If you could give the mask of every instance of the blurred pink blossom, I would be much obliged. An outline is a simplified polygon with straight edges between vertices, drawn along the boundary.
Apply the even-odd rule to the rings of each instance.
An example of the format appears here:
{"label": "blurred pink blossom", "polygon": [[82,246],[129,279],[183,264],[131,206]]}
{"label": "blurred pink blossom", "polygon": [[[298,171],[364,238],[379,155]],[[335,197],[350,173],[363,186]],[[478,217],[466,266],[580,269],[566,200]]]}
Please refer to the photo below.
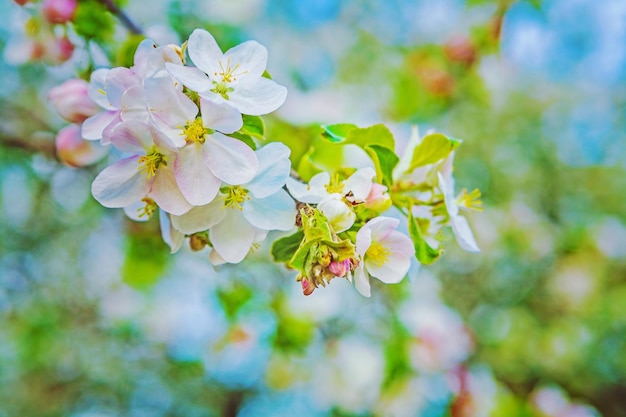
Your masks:
{"label": "blurred pink blossom", "polygon": [[89,117],[97,113],[100,109],[98,105],[92,101],[88,94],[88,85],[87,81],[80,79],[71,79],[51,89],[48,94],[48,99],[53,105],[60,116],[69,122],[74,123],[81,123]]}
{"label": "blurred pink blossom", "polygon": [[44,0],[42,6],[42,12],[44,17],[49,23],[58,24],[66,23],[72,20],[77,6],[77,0]]}
{"label": "blurred pink blossom", "polygon": [[76,167],[80,167],[92,164],[103,158],[108,153],[108,149],[97,143],[84,140],[81,136],[81,130],[79,125],[73,124],[61,129],[57,134],[55,143],[57,155],[62,162],[70,166]]}

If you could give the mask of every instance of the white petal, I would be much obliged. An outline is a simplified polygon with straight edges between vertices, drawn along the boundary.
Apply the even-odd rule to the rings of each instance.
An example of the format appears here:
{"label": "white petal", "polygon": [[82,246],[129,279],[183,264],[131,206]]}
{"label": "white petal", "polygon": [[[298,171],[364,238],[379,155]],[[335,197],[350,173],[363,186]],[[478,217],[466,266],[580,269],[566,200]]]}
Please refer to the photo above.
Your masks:
{"label": "white petal", "polygon": [[247,220],[254,226],[260,229],[267,230],[281,230],[286,231],[294,228],[296,214],[295,203],[285,190],[279,190],[278,192],[265,198],[253,198],[243,205],[243,213]]}
{"label": "white petal", "polygon": [[161,233],[162,237],[164,241],[171,249],[171,253],[177,252],[183,244],[185,236],[181,233],[172,227],[169,216],[165,211],[159,209],[159,217]]}
{"label": "white petal", "polygon": [[97,176],[92,184],[92,193],[95,199],[105,207],[114,208],[120,208],[125,207],[143,198],[148,192],[150,185],[148,178],[140,173],[137,155],[129,158],[123,159],[106,168]]}
{"label": "white petal", "polygon": [[153,146],[154,142],[148,125],[144,123],[136,121],[127,121],[119,124],[112,130],[110,135],[112,144],[117,148],[124,152],[143,154]]}
{"label": "white petal", "polygon": [[243,125],[243,121],[240,112],[231,105],[227,103],[218,103],[202,98],[201,98],[200,102],[203,125],[208,128],[225,133],[232,133],[240,129]]}
{"label": "white petal", "polygon": [[240,77],[241,80],[251,79],[255,79],[262,76],[267,64],[267,49],[256,41],[246,41],[228,50],[224,55],[223,61],[224,60],[228,61],[229,57],[231,69],[236,65],[240,66],[233,72],[236,74],[246,71]]}
{"label": "white petal", "polygon": [[344,183],[344,188],[345,192],[351,191],[355,202],[364,202],[367,198],[370,192],[372,185],[372,181],[376,174],[375,170],[371,167],[365,167],[359,169],[350,176]]}
{"label": "white petal", "polygon": [[125,121],[132,120],[145,122],[149,122],[149,112],[147,107],[146,98],[143,85],[138,85],[129,88],[122,96],[121,105],[121,111],[120,115],[121,119]]}
{"label": "white petal", "polygon": [[103,132],[105,128],[116,120],[119,114],[119,111],[103,111],[90,117],[84,121],[81,127],[81,134],[84,139],[89,140],[99,140],[103,138]]}
{"label": "white petal", "polygon": [[288,147],[279,142],[272,142],[265,146],[255,152],[259,162],[259,168],[253,180],[247,184],[247,188],[256,198],[263,198],[275,193],[285,185],[286,181],[289,176],[291,165],[289,157],[291,151]]}
{"label": "white petal", "polygon": [[309,185],[296,180],[288,176],[286,183],[287,188],[292,196],[297,200],[304,203],[317,204],[323,198],[316,193],[314,193],[311,189]]}
{"label": "white petal", "polygon": [[411,239],[407,236],[395,230],[383,240],[380,241],[380,243],[387,247],[394,253],[398,253],[403,255],[408,258],[412,258],[415,254],[415,250],[414,245]]}
{"label": "white petal", "polygon": [[364,262],[365,268],[370,275],[385,283],[391,284],[400,282],[404,278],[408,271],[410,266],[410,258],[401,253],[396,253],[392,252],[389,256],[387,262],[381,265],[371,260],[366,257]]}
{"label": "white petal", "polygon": [[379,216],[367,222],[364,226],[371,230],[372,236],[372,241],[380,241],[385,239],[392,234],[399,223],[399,219],[388,217],[383,216]]}
{"label": "white petal", "polygon": [[244,143],[236,139],[217,133],[207,136],[205,144],[206,150],[204,154],[206,162],[213,174],[225,182],[231,185],[236,185],[245,183],[251,180],[254,176],[258,169],[259,163],[254,151]]}
{"label": "white petal", "polygon": [[444,196],[444,200],[447,211],[450,217],[454,217],[458,215],[458,207],[455,201],[454,194],[454,187],[453,183],[445,179],[441,173],[437,173],[438,178],[439,182],[439,187]]}
{"label": "white petal", "polygon": [[238,85],[234,92],[229,94],[229,101],[242,113],[250,115],[264,115],[272,112],[280,107],[284,102],[286,98],[287,92],[286,88],[269,79],[261,77],[253,84],[247,85]]}
{"label": "white petal", "polygon": [[105,86],[106,77],[110,69],[102,68],[94,71],[91,75],[90,82],[88,88],[88,94],[91,99],[100,106],[105,109],[110,110],[115,110],[110,104],[108,99],[104,90]]}
{"label": "white petal", "polygon": [[139,222],[144,222],[150,219],[147,215],[139,216],[145,206],[145,202],[139,200],[123,208],[124,212],[129,219]]}
{"label": "white petal", "polygon": [[198,113],[198,109],[195,103],[183,93],[174,87],[170,80],[166,79],[145,80],[146,101],[149,105],[152,115],[171,128],[176,128],[181,129],[188,123],[194,120]]}
{"label": "white petal", "polygon": [[367,250],[368,250],[372,243],[371,230],[365,226],[357,232],[356,239],[356,244],[355,253],[363,258]]}
{"label": "white petal", "polygon": [[161,166],[155,174],[151,189],[149,194],[159,206],[161,208],[170,214],[179,215],[183,214],[191,209],[193,207],[184,197],[175,181],[173,170],[167,167]]}
{"label": "white petal", "polygon": [[216,72],[222,71],[221,70],[217,61],[223,58],[223,53],[212,35],[204,29],[195,29],[189,37],[188,46],[188,52],[191,59],[195,65],[197,67],[205,73],[212,76]]}
{"label": "white petal", "polygon": [[469,252],[476,253],[481,252],[477,244],[472,231],[466,218],[462,216],[458,215],[450,217],[450,222],[456,238],[458,243],[461,248]]}
{"label": "white petal", "polygon": [[335,232],[338,233],[349,229],[354,223],[356,216],[353,210],[349,207],[340,199],[338,194],[334,194],[319,203],[318,207],[328,219]]}
{"label": "white petal", "polygon": [[206,74],[194,67],[189,67],[170,63],[166,63],[166,68],[173,77],[189,88],[199,93],[208,92],[213,88],[213,84]]}
{"label": "white petal", "polygon": [[218,197],[212,203],[202,206],[194,207],[186,213],[180,216],[171,216],[173,227],[179,231],[186,234],[190,234],[209,229],[222,221],[225,217],[227,212],[224,206],[223,198]]}
{"label": "white petal", "polygon": [[354,272],[354,281],[355,287],[360,294],[366,297],[371,297],[371,289],[369,279],[362,265],[359,265]]}
{"label": "white petal", "polygon": [[227,213],[224,220],[210,229],[210,239],[215,249],[226,262],[233,263],[237,263],[243,260],[247,254],[254,240],[255,234],[255,229],[245,218],[242,212],[236,209],[226,208]]}
{"label": "white petal", "polygon": [[202,145],[196,144],[192,144],[186,146],[180,150],[174,162],[174,170],[176,179],[181,191],[187,200],[192,204],[198,206],[204,205],[210,203],[218,193],[221,182],[209,169],[202,155]]}
{"label": "white petal", "polygon": [[123,67],[117,67],[110,70],[107,75],[105,82],[104,90],[106,91],[106,96],[112,107],[117,109],[121,109],[121,100],[125,91],[132,86],[142,84],[142,79],[131,70]]}

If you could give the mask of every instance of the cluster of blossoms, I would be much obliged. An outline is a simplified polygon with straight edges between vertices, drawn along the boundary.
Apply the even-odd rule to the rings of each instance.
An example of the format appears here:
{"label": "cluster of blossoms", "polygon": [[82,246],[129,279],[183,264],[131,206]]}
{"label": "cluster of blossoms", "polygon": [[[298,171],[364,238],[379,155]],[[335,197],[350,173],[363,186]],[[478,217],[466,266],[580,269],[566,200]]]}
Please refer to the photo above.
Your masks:
{"label": "cluster of blossoms", "polygon": [[[459,215],[459,208],[467,208],[476,194],[454,198],[452,167],[453,150],[459,142],[438,134],[413,139],[402,161],[394,154],[392,137],[375,145],[362,138],[372,131],[348,125],[326,127],[326,134],[338,141],[358,143],[372,155],[373,166],[356,169],[342,168],[331,174],[322,171],[303,182],[291,168],[290,149],[280,142],[265,142],[262,116],[272,112],[282,105],[288,91],[266,75],[267,50],[255,41],[247,41],[223,53],[211,34],[198,28],[181,47],[174,45],[158,46],[148,39],[138,44],[133,66],[94,70],[90,82],[72,79],[50,91],[49,98],[61,116],[73,123],[58,134],[57,143],[60,158],[76,167],[95,162],[111,149],[116,160],[97,176],[92,185],[93,197],[105,207],[122,208],[129,218],[143,222],[158,213],[163,238],[175,253],[187,239],[192,249],[210,248],[209,259],[213,264],[238,263],[274,230],[293,233],[274,242],[272,256],[296,271],[305,296],[336,278],[347,278],[364,296],[370,296],[370,276],[389,284],[403,280],[415,255],[420,262],[431,262],[441,252],[437,245],[439,228],[451,224],[463,248],[478,251],[466,219]],[[398,231],[398,213],[409,217],[409,236]],[[395,218],[385,215],[393,205],[396,209]]]}
{"label": "cluster of blossoms", "polygon": [[14,0],[31,13],[25,24],[24,38],[14,40],[8,47],[9,53],[9,59],[17,62],[40,61],[51,64],[59,64],[68,60],[73,54],[75,47],[68,37],[68,25],[74,18],[78,4],[78,0],[44,0],[40,2],[36,2],[29,0]]}

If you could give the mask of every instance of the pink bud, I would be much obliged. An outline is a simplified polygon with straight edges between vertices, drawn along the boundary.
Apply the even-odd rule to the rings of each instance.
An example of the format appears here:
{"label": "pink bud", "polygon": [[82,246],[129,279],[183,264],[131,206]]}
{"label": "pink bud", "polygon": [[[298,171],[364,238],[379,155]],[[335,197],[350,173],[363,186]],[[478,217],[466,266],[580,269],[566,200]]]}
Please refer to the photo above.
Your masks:
{"label": "pink bud", "polygon": [[310,283],[307,278],[302,278],[301,280],[301,284],[303,292],[305,296],[311,295],[314,291],[315,290],[315,286]]}
{"label": "pink bud", "polygon": [[75,47],[73,43],[66,37],[56,38],[54,45],[51,49],[51,57],[52,61],[58,63],[62,63],[70,59],[74,51]]}
{"label": "pink bud", "polygon": [[350,268],[350,261],[351,260],[347,259],[345,260],[340,262],[334,261],[331,262],[328,267],[329,271],[337,277],[344,277]]}
{"label": "pink bud", "polygon": [[81,135],[81,129],[79,125],[73,124],[63,128],[57,133],[56,140],[56,147],[57,155],[61,161],[70,166],[76,167],[80,167],[92,164],[103,158],[108,153],[108,149],[101,146],[98,142],[88,141],[84,140]]}
{"label": "pink bud", "polygon": [[21,6],[25,5],[25,4],[30,2],[30,0],[14,0],[15,3]]}
{"label": "pink bud", "polygon": [[49,23],[58,24],[65,23],[72,20],[77,6],[77,0],[44,0],[42,6],[42,12],[44,17]]}
{"label": "pink bud", "polygon": [[391,200],[387,192],[387,187],[381,184],[373,183],[369,194],[367,197],[364,205],[368,208],[377,211],[381,212],[387,210],[391,204]]}
{"label": "pink bud", "polygon": [[88,97],[88,84],[85,80],[79,79],[71,79],[51,89],[48,94],[48,101],[50,101],[59,115],[64,119],[72,123],[81,123],[89,117],[97,113],[101,109]]}

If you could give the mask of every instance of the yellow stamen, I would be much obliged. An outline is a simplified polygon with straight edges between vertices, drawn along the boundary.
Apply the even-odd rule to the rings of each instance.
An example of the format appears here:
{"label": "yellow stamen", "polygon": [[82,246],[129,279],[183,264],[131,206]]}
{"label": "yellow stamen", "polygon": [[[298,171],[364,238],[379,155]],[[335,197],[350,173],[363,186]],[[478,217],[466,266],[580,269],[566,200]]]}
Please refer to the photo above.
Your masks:
{"label": "yellow stamen", "polygon": [[185,141],[189,144],[195,143],[204,144],[205,140],[205,136],[210,133],[209,129],[205,128],[203,125],[202,119],[199,117],[193,121],[186,124],[182,131],[181,136],[185,136]]}
{"label": "yellow stamen", "polygon": [[247,200],[252,199],[248,195],[248,191],[244,189],[240,186],[231,186],[221,190],[226,194],[224,201],[224,208],[229,208],[243,210],[242,204]]}
{"label": "yellow stamen", "polygon": [[388,248],[377,242],[372,242],[372,243],[366,252],[365,257],[369,260],[375,262],[378,267],[380,267],[389,261],[389,256],[391,255],[391,251]]}
{"label": "yellow stamen", "polygon": [[237,73],[236,72],[240,65],[238,64],[231,68],[230,58],[228,58],[225,69],[221,59],[218,63],[220,67],[221,71],[219,72],[214,72],[214,76],[221,79],[221,81],[213,81],[214,87],[211,91],[221,95],[224,99],[229,100],[228,92],[229,93],[235,90],[228,85],[237,80],[237,76],[245,74],[249,71],[248,70]]}
{"label": "yellow stamen", "polygon": [[138,160],[139,165],[138,169],[143,173],[151,177],[155,175],[158,168],[162,165],[168,165],[164,154],[160,153],[156,150],[156,146],[153,146],[150,152],[145,155],[146,156],[141,156]]}
{"label": "yellow stamen", "polygon": [[335,173],[331,179],[329,184],[325,185],[326,190],[330,193],[336,193],[343,194],[344,185],[343,184],[339,177],[339,174]]}
{"label": "yellow stamen", "polygon": [[137,210],[138,214],[138,217],[141,218],[145,216],[149,218],[153,215],[157,208],[157,205],[154,200],[151,199],[147,197],[146,197],[141,200],[145,205],[144,207],[140,208]]}
{"label": "yellow stamen", "polygon": [[464,188],[461,193],[457,199],[457,202],[460,207],[469,211],[472,210],[478,211],[482,211],[482,201],[480,200],[481,194],[480,190],[476,189],[468,193],[467,189]]}

